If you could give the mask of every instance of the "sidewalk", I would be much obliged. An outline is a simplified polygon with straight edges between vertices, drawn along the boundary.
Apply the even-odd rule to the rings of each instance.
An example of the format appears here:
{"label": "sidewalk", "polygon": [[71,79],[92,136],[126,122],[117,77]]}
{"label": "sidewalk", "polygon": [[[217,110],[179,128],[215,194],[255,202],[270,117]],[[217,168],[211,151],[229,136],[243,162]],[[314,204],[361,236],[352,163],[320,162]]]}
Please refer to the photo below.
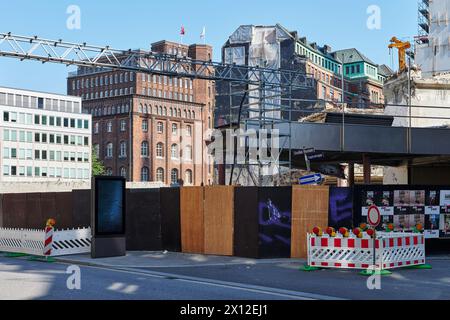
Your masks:
{"label": "sidewalk", "polygon": [[126,256],[110,258],[92,259],[90,254],[74,255],[61,257],[55,259],[59,262],[92,266],[123,268],[175,268],[224,266],[237,265],[247,265],[249,266],[263,264],[281,264],[290,263],[288,264],[298,263],[299,266],[305,263],[305,260],[297,259],[254,259],[231,257],[191,254],[167,252],[154,252],[142,251],[136,252],[132,251],[128,251]]}

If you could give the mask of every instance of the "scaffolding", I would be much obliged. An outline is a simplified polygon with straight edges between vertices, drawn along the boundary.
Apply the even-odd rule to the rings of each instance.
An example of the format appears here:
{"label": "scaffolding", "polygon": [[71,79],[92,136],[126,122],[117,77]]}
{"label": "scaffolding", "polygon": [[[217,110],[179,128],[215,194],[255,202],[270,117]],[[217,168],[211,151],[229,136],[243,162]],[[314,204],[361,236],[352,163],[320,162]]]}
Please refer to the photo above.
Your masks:
{"label": "scaffolding", "polygon": [[419,0],[418,7],[418,35],[416,39],[418,44],[425,44],[429,42],[428,35],[429,37],[431,19],[430,18],[429,4],[429,0]]}
{"label": "scaffolding", "polygon": [[[232,110],[237,110],[237,119],[230,122],[230,129],[238,129],[234,135],[235,144],[233,148],[234,158],[232,163],[226,164],[226,169],[230,169],[227,184],[236,185],[272,186],[274,182],[274,176],[286,172],[291,173],[293,168],[292,133],[292,98],[293,86],[289,84],[270,85],[263,81],[257,86],[250,86],[243,90],[241,84],[229,83],[230,111],[230,119],[233,119]],[[233,97],[237,97],[241,102],[237,105],[232,105]],[[238,155],[238,151],[243,151],[244,155]],[[281,127],[289,129],[280,132]],[[258,141],[257,147],[254,142]]]}
{"label": "scaffolding", "polygon": [[[229,82],[231,87],[236,86],[245,89],[238,92],[230,93],[230,99],[236,95],[242,97],[242,101],[239,106],[239,125],[243,130],[253,129],[256,133],[256,139],[261,140],[264,131],[276,129],[278,123],[289,123],[287,131],[278,136],[280,148],[276,154],[270,154],[269,158],[264,160],[258,156],[254,162],[250,160],[252,148],[248,144],[253,142],[245,136],[245,155],[243,164],[239,169],[239,177],[245,167],[255,186],[269,185],[264,172],[268,165],[272,166],[272,170],[279,172],[284,168],[290,172],[292,168],[291,134],[292,108],[292,96],[293,90],[315,89],[315,80],[311,75],[295,70],[284,70],[263,63],[266,67],[261,67],[257,64],[249,65],[227,64],[201,60],[196,60],[175,55],[156,53],[139,50],[119,50],[104,46],[89,45],[85,43],[73,43],[64,41],[17,35],[10,33],[0,33],[0,57],[7,57],[16,59],[38,61],[44,63],[53,63],[79,67],[78,71],[70,76],[96,73],[112,70],[121,70],[174,77]],[[269,138],[264,139],[266,151],[272,147],[274,133],[270,133]],[[287,151],[287,160],[280,161],[281,154]]]}

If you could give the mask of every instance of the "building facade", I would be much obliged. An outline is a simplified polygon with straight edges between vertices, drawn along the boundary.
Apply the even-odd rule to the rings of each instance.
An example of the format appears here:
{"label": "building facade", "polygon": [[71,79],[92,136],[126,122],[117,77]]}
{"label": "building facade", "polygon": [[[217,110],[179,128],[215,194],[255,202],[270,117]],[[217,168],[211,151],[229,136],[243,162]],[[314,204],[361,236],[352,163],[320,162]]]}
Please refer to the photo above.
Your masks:
{"label": "building facade", "polygon": [[[430,0],[419,0],[419,32],[418,43],[415,48],[415,62],[422,71],[422,77],[426,78],[430,78],[441,75],[448,75],[450,72],[450,61],[448,53],[450,48],[450,0],[428,1]],[[421,28],[423,32],[420,32]]]}
{"label": "building facade", "polygon": [[1,171],[0,182],[8,183],[83,182],[90,183],[91,177],[91,116],[82,112],[82,103],[80,98],[68,96],[14,89],[0,87],[1,130],[0,128]]}
{"label": "building facade", "polygon": [[[290,112],[281,112],[280,116],[285,119],[295,121],[311,112],[331,107],[337,107],[342,103],[343,79],[344,79],[345,104],[352,108],[361,108],[378,107],[384,103],[383,91],[383,83],[391,73],[390,69],[384,65],[377,65],[367,58],[356,49],[333,51],[329,45],[320,46],[313,42],[309,42],[306,37],[299,37],[298,32],[292,32],[278,24],[274,26],[258,26],[248,25],[240,26],[229,38],[222,49],[223,63],[254,66],[262,66],[278,69],[295,70],[312,76],[315,80],[314,87],[310,89],[293,90],[292,96],[295,100],[291,102],[286,99],[280,98],[281,105],[288,106],[294,111]],[[240,102],[240,97],[230,97],[230,93],[237,92],[248,89],[240,86],[231,89],[228,83],[218,83],[217,90],[218,95],[216,103],[216,125],[221,126],[237,120],[237,109],[232,110],[231,106],[237,107]]]}
{"label": "building facade", "polygon": [[[104,70],[80,67],[77,72],[69,75],[68,82],[68,93],[83,98],[83,111],[93,115],[93,143],[95,152],[106,167],[107,174],[125,176],[129,182],[157,182],[167,185],[178,183],[189,185],[213,184],[213,172],[206,146],[208,129],[213,129],[214,82],[203,80],[171,77],[160,75],[135,72]],[[189,46],[167,41],[160,41],[152,45],[152,52],[184,57],[191,59],[209,61],[212,55],[212,47],[205,45],[193,45]],[[141,64],[152,63],[148,57],[146,61],[140,61]],[[119,58],[126,59],[126,55]]]}

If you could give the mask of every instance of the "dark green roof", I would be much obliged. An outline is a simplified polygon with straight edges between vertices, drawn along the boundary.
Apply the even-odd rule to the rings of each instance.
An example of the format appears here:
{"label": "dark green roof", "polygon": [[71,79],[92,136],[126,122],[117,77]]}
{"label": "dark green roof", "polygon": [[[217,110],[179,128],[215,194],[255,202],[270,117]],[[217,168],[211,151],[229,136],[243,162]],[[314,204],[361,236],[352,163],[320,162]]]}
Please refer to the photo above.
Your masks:
{"label": "dark green roof", "polygon": [[360,62],[364,62],[377,66],[377,64],[372,61],[355,48],[340,50],[339,50],[335,52],[335,53],[339,60],[345,64],[348,64]]}

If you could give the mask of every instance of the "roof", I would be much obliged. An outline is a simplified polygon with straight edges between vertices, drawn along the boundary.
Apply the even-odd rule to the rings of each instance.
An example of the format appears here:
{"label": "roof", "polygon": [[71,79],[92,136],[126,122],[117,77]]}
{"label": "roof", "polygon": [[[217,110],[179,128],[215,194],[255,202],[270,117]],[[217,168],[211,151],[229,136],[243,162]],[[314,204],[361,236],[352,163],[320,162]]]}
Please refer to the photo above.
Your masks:
{"label": "roof", "polygon": [[378,73],[383,76],[388,77],[389,77],[394,74],[394,71],[386,65],[384,64],[378,66]]}
{"label": "roof", "polygon": [[351,48],[349,49],[339,50],[335,52],[337,56],[344,64],[348,64],[360,62],[365,62],[377,66],[375,65],[378,65],[368,58],[355,48]]}

